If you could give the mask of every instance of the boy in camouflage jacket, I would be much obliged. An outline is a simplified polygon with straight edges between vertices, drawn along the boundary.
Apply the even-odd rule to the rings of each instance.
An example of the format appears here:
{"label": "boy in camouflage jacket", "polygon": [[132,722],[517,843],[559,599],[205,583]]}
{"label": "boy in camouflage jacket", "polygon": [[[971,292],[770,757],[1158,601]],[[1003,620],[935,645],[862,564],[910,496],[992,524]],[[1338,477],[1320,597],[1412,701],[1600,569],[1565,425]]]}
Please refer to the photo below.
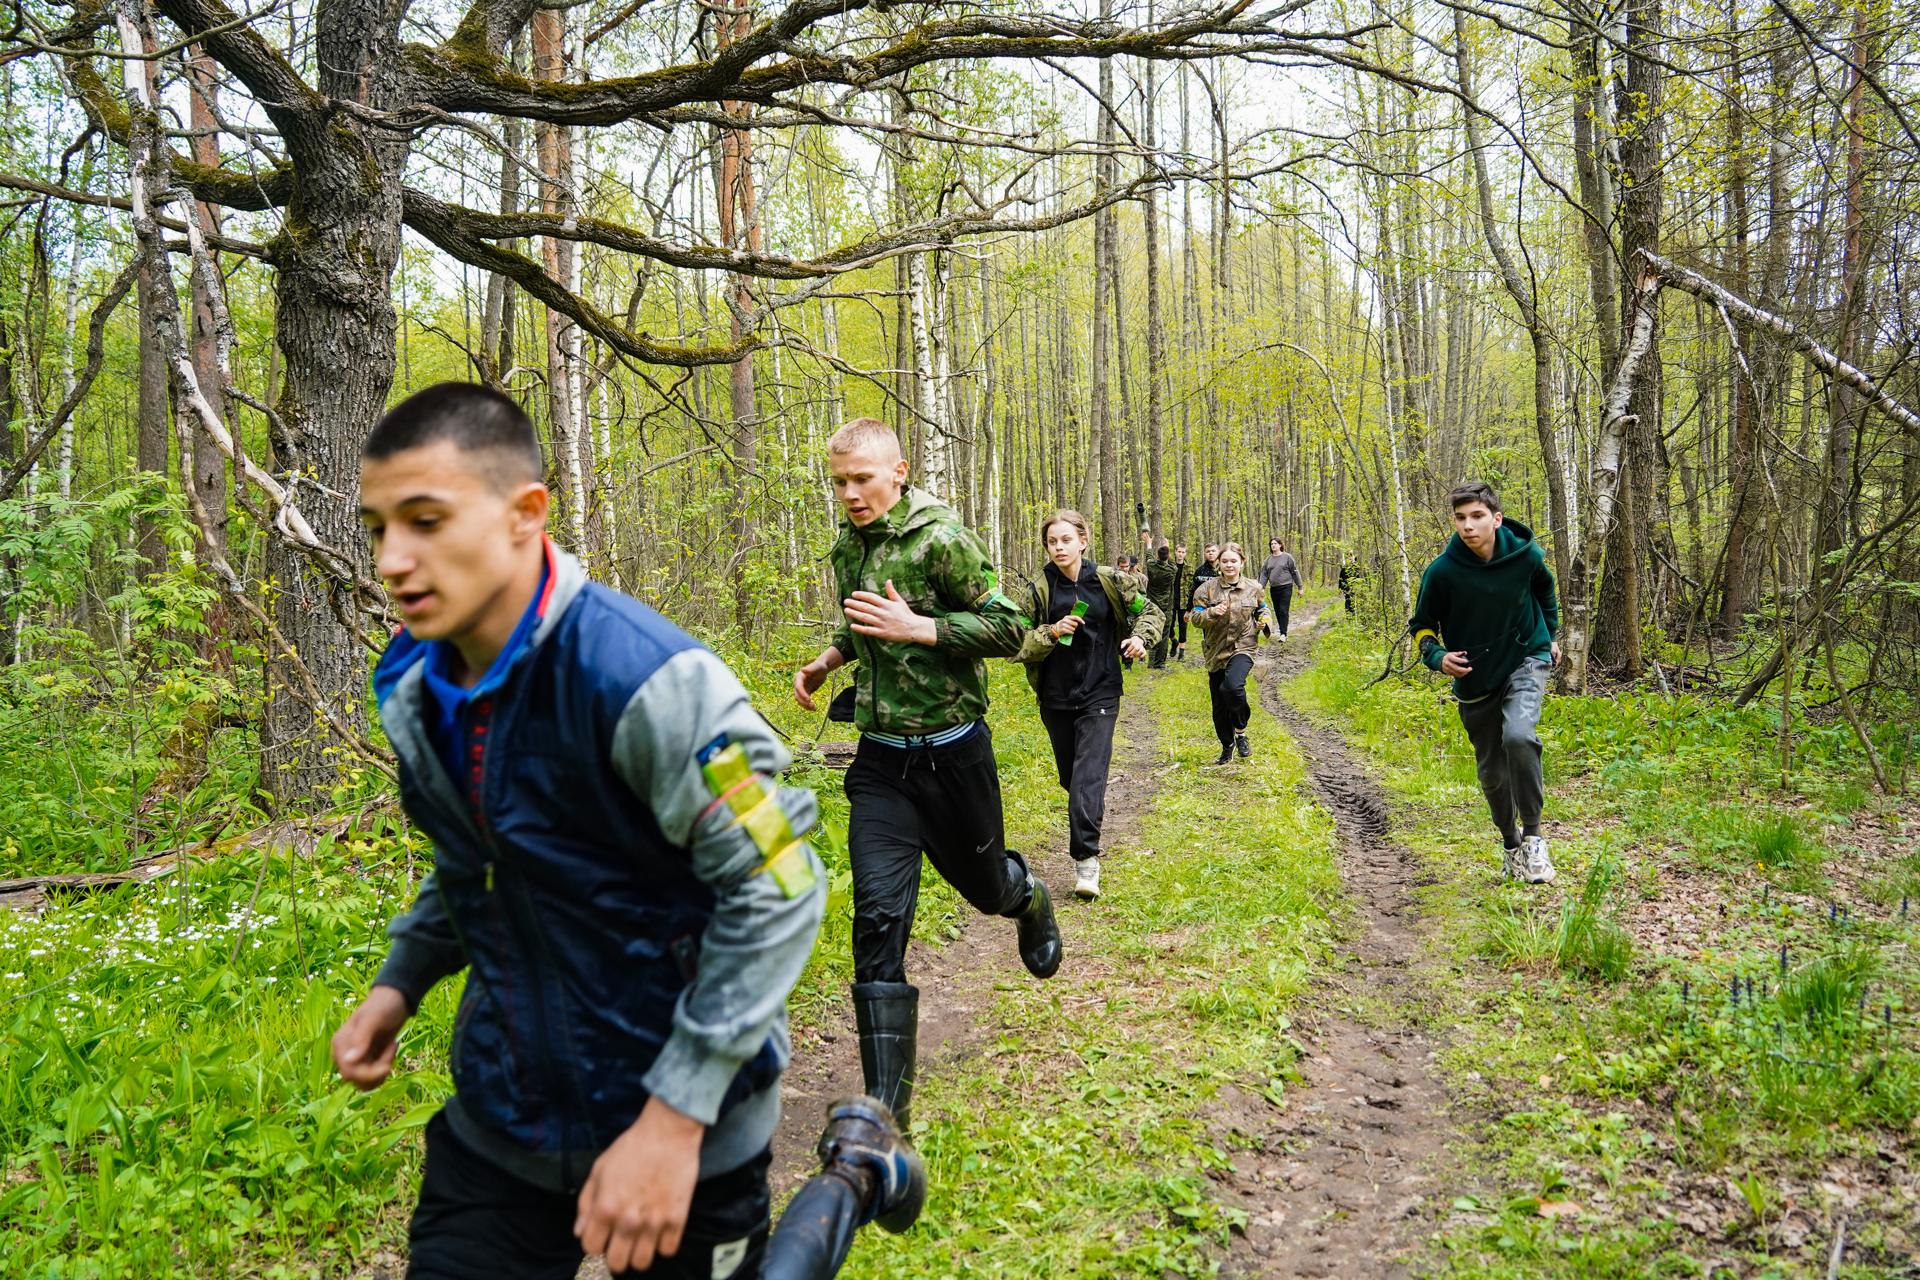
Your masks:
{"label": "boy in camouflage jacket", "polygon": [[855,419],[828,442],[835,492],[848,520],[829,555],[845,619],[828,647],[794,675],[795,698],[805,710],[830,671],[856,663],[854,721],[862,736],[844,785],[851,804],[848,838],[854,897],[854,1003],[867,1093],[889,1106],[906,1131],[915,1055],[918,991],[906,981],[905,954],[917,900],[923,849],[937,871],[981,913],[1016,919],[1020,958],[1036,977],[1051,977],[1061,962],[1061,942],[1047,888],[1006,844],[997,769],[988,725],[985,657],[1012,657],[1025,638],[1026,620],[1001,591],[982,544],[943,502],[907,485],[907,467],[891,427],[874,419]]}

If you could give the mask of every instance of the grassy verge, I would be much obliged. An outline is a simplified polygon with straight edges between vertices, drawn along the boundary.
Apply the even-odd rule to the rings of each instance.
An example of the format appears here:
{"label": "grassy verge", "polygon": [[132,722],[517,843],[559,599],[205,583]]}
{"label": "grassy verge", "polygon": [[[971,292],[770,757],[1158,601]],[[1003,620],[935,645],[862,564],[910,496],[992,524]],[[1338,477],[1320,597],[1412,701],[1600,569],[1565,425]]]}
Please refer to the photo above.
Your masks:
{"label": "grassy verge", "polygon": [[[301,853],[233,854],[163,881],[55,906],[40,918],[0,914],[0,1275],[86,1277],[354,1275],[397,1261],[418,1172],[417,1130],[448,1091],[445,1059],[457,982],[433,992],[408,1032],[394,1081],[363,1098],[331,1076],[326,1041],[385,954],[384,923],[410,900],[429,853],[404,824],[376,816]],[[1203,678],[1190,670],[1146,686],[1165,744],[1156,768],[1177,762],[1138,844],[1110,862],[1108,897],[1092,910],[1066,904],[1074,982],[1038,985],[1012,970],[993,1012],[996,1041],[973,1071],[923,1085],[917,1121],[937,1182],[927,1226],[907,1237],[864,1240],[849,1275],[1205,1275],[1230,1219],[1208,1199],[1205,1172],[1227,1158],[1204,1113],[1222,1083],[1280,1089],[1293,1055],[1283,1011],[1324,943],[1323,905],[1336,890],[1325,822],[1300,796],[1301,766],[1269,719],[1256,717],[1254,765],[1213,774]],[[995,727],[1012,843],[1032,849],[1058,846],[1065,816],[1044,734],[1019,673],[995,663]],[[801,770],[795,780],[817,787],[826,819],[820,847],[834,879],[827,925],[792,1005],[797,1025],[822,1018],[846,992],[850,904],[839,775]],[[949,888],[927,876],[916,931],[931,942],[951,935],[966,910]],[[803,740],[818,731],[765,689],[761,701],[786,731]]]}
{"label": "grassy verge", "polygon": [[[1060,904],[1069,950],[1063,974],[1045,985],[1012,971],[996,990],[993,1045],[968,1069],[924,1080],[916,1095],[915,1124],[935,1185],[924,1223],[905,1238],[863,1238],[845,1274],[855,1277],[984,1276],[1053,1277],[1210,1275],[1238,1214],[1211,1199],[1207,1174],[1228,1163],[1232,1138],[1209,1112],[1226,1086],[1278,1095],[1291,1075],[1296,1051],[1286,1012],[1329,943],[1328,909],[1339,893],[1329,822],[1303,795],[1304,767],[1271,718],[1255,716],[1253,760],[1215,771],[1204,675],[1188,668],[1141,684],[1159,728],[1153,780],[1115,777],[1115,788],[1157,785],[1158,796],[1133,845],[1110,850],[1098,904]],[[1015,827],[1050,822],[1057,841],[1065,807],[1046,757],[1030,781],[1005,749],[1008,810]],[[1028,699],[1006,715],[1005,742],[1039,730]]]}
{"label": "grassy verge", "polygon": [[1911,1171],[1920,1107],[1920,972],[1912,894],[1912,811],[1869,798],[1848,739],[1828,725],[1797,725],[1796,768],[1784,786],[1776,754],[1777,712],[1659,695],[1549,700],[1542,726],[1558,882],[1546,890],[1496,885],[1497,846],[1474,780],[1470,749],[1437,679],[1362,685],[1379,668],[1369,639],[1344,622],[1320,640],[1316,662],[1287,692],[1303,708],[1336,717],[1396,799],[1397,836],[1420,857],[1435,881],[1423,894],[1441,944],[1432,970],[1450,1085],[1480,1121],[1467,1167],[1486,1170],[1479,1185],[1462,1189],[1427,1262],[1444,1276],[1825,1275],[1836,1221],[1848,1222],[1841,1276],[1883,1276],[1915,1263],[1920,1200]]}

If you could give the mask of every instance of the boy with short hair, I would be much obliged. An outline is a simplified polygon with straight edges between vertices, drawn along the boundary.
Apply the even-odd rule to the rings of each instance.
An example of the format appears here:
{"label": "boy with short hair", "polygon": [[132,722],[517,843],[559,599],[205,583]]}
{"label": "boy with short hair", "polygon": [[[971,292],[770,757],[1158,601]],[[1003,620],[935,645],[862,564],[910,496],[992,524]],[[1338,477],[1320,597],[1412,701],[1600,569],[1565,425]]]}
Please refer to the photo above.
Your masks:
{"label": "boy with short hair", "polygon": [[1061,941],[1048,891],[1020,854],[1006,847],[997,765],[985,716],[988,704],[985,658],[1014,656],[1026,636],[1027,622],[1001,591],[982,544],[945,502],[908,484],[908,469],[891,426],[863,417],[843,425],[828,442],[833,484],[847,521],[829,554],[845,619],[828,647],[794,674],[794,698],[806,710],[829,672],[856,662],[854,721],[862,736],[844,785],[851,804],[848,839],[854,898],[852,990],[866,1092],[887,1105],[906,1131],[916,1058],[918,989],[908,983],[905,958],[919,890],[922,852],[978,912],[1015,920],[1020,958],[1035,977],[1050,977],[1061,962]]}
{"label": "boy with short hair", "polygon": [[584,1253],[603,1254],[613,1275],[757,1277],[768,1233],[770,1139],[778,1117],[778,1081],[789,1055],[784,1001],[807,960],[824,907],[824,874],[803,837],[816,822],[813,794],[776,783],[790,756],[722,661],[649,607],[594,582],[544,534],[549,499],[533,424],[512,400],[484,387],[448,382],[413,395],[382,418],[363,445],[360,509],[379,572],[405,622],[379,662],[373,680],[409,817],[434,840],[435,860],[412,909],[391,923],[392,947],[366,998],[333,1036],[333,1058],[344,1079],[370,1090],[390,1075],[401,1029],[436,982],[468,969],[450,1057],[455,1094],[426,1127],[426,1167],[409,1235],[411,1277],[572,1277]]}
{"label": "boy with short hair", "polygon": [[1473,745],[1479,782],[1503,841],[1502,878],[1544,884],[1556,876],[1541,825],[1544,792],[1538,724],[1549,671],[1560,660],[1559,611],[1554,577],[1529,527],[1505,517],[1492,487],[1477,481],[1462,484],[1449,494],[1456,534],[1424,572],[1410,627],[1424,664],[1453,679],[1461,720]]}

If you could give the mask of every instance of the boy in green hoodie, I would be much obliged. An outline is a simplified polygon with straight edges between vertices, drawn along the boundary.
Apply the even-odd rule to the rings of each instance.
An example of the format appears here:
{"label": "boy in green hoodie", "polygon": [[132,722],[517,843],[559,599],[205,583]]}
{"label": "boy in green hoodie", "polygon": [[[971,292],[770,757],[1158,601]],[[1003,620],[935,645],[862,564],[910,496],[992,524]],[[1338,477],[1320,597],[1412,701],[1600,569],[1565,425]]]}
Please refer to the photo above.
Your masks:
{"label": "boy in green hoodie", "polygon": [[1424,664],[1453,678],[1461,719],[1474,748],[1478,778],[1503,841],[1503,878],[1535,883],[1549,882],[1556,876],[1540,826],[1544,792],[1538,724],[1549,670],[1559,661],[1559,611],[1554,578],[1529,527],[1505,518],[1492,487],[1478,481],[1461,484],[1449,496],[1456,533],[1424,573],[1410,626]]}

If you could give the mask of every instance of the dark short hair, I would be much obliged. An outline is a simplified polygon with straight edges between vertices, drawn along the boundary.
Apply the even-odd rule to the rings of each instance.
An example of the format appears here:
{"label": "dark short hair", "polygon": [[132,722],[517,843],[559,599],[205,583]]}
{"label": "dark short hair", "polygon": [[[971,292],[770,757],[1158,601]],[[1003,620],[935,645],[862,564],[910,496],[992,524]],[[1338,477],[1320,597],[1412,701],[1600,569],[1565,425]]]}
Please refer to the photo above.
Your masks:
{"label": "dark short hair", "polygon": [[451,442],[463,452],[484,455],[483,468],[499,486],[541,480],[545,469],[541,449],[532,421],[517,403],[500,392],[475,383],[443,382],[414,393],[383,415],[370,432],[361,450],[363,459],[377,460],[443,441]]}
{"label": "dark short hair", "polygon": [[1166,541],[1162,540],[1157,548],[1157,559],[1163,562],[1169,560],[1172,553],[1170,548]]}
{"label": "dark short hair", "polygon": [[1502,508],[1495,492],[1491,486],[1481,481],[1468,481],[1457,486],[1449,493],[1449,502],[1450,510],[1456,510],[1463,506],[1475,503],[1484,504],[1491,513],[1502,513]]}

